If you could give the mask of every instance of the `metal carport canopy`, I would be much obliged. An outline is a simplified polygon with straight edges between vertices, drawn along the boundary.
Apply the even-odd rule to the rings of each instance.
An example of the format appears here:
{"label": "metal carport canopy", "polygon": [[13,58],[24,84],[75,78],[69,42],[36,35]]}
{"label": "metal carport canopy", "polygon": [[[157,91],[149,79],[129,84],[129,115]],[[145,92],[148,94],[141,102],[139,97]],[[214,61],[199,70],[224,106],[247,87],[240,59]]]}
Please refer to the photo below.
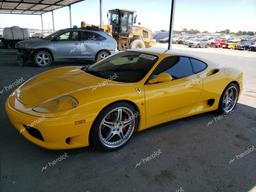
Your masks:
{"label": "metal carport canopy", "polygon": [[84,0],[0,0],[0,14],[16,14],[35,15],[39,15],[58,9],[63,7],[72,5],[73,4]]}
{"label": "metal carport canopy", "polygon": [[0,14],[12,14],[33,15],[41,15],[41,20],[42,32],[43,30],[43,19],[42,14],[49,12],[52,12],[53,31],[55,31],[54,19],[54,15],[53,11],[64,7],[69,6],[69,11],[70,27],[72,27],[71,6],[72,4],[77,3],[82,1],[84,0],[0,0]]}

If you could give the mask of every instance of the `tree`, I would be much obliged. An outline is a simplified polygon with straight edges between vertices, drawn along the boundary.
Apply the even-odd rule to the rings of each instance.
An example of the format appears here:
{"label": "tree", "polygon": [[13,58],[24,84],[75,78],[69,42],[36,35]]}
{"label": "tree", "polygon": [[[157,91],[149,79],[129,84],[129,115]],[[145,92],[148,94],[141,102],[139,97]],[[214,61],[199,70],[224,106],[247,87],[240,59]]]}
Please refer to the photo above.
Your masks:
{"label": "tree", "polygon": [[243,33],[241,30],[237,32],[236,35],[242,35]]}
{"label": "tree", "polygon": [[228,29],[224,30],[218,32],[220,33],[225,34],[230,34],[230,30]]}
{"label": "tree", "polygon": [[247,34],[248,35],[252,36],[253,34],[254,36],[254,32],[252,31],[248,31]]}

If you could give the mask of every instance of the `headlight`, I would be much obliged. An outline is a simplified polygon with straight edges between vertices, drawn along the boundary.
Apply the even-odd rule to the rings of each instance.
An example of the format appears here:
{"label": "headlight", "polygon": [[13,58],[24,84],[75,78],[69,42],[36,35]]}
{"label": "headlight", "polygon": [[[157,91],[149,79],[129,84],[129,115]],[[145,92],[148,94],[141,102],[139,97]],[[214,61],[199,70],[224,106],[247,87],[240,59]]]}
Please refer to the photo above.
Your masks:
{"label": "headlight", "polygon": [[56,99],[48,101],[49,102],[42,103],[39,105],[33,108],[34,111],[41,113],[53,113],[66,111],[74,108],[78,106],[78,101],[73,97],[68,95],[66,96],[62,96]]}

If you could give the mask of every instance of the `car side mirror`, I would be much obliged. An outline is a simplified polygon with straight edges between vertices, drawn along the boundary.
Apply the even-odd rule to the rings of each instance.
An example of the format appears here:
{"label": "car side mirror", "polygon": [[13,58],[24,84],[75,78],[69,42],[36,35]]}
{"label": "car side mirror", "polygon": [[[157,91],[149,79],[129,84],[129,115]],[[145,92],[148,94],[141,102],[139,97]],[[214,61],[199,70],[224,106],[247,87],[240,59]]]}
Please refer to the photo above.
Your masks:
{"label": "car side mirror", "polygon": [[172,76],[167,73],[161,73],[154,78],[150,80],[149,79],[149,84],[153,84],[160,83],[169,82],[173,80]]}

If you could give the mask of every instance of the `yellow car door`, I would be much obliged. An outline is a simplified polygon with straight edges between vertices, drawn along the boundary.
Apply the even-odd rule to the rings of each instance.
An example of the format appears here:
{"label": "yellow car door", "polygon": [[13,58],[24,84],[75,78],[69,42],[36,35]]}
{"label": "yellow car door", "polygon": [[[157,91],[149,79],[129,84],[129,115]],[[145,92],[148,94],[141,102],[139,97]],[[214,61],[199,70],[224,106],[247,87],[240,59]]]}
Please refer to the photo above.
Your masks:
{"label": "yellow car door", "polygon": [[160,123],[166,122],[175,119],[185,116],[193,109],[196,103],[199,99],[202,92],[202,82],[199,76],[193,73],[192,67],[189,58],[176,56],[172,56],[164,59],[156,68],[151,75],[150,79],[153,79],[160,74],[165,73],[169,74],[172,78],[172,80],[166,82],[150,83],[150,80],[145,84],[145,88],[146,118],[146,127],[150,127]]}

